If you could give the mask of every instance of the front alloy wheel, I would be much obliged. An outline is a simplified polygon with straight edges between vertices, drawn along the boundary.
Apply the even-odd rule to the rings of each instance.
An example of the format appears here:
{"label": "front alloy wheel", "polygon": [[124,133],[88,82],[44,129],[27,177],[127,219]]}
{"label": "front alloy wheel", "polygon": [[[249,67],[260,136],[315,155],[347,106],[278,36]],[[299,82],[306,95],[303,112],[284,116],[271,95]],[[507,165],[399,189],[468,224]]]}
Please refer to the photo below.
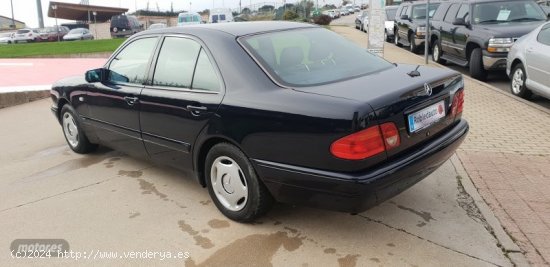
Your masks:
{"label": "front alloy wheel", "polygon": [[248,187],[241,168],[236,161],[226,156],[222,156],[215,159],[211,169],[211,183],[216,197],[223,206],[229,210],[234,211],[240,211],[245,207],[248,197]]}
{"label": "front alloy wheel", "polygon": [[525,99],[529,99],[533,93],[526,87],[525,83],[526,79],[526,74],[523,66],[521,63],[514,67],[512,74],[513,73],[511,81],[511,90],[514,95],[521,97]]}

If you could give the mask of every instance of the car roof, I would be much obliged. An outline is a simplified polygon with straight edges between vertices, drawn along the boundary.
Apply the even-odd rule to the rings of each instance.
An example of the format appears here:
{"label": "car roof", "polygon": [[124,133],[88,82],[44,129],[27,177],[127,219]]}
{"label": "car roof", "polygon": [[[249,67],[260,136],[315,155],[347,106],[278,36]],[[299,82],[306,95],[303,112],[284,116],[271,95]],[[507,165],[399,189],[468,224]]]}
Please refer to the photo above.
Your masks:
{"label": "car roof", "polygon": [[236,37],[264,32],[279,31],[284,30],[304,28],[319,28],[319,26],[305,23],[278,21],[258,21],[256,22],[240,22],[222,23],[202,24],[188,25],[180,27],[174,27],[159,29],[148,30],[143,32],[138,33],[138,35],[156,33],[175,33],[190,34],[211,31],[223,33],[232,35]]}

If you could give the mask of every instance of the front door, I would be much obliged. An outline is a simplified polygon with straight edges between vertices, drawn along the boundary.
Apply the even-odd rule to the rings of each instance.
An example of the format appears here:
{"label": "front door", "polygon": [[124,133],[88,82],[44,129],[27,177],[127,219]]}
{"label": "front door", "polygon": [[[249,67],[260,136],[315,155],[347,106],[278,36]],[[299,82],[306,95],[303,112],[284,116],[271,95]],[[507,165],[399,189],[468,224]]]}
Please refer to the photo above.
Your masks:
{"label": "front door", "polygon": [[550,97],[550,70],[549,66],[550,58],[550,24],[543,26],[541,30],[537,35],[535,40],[531,41],[526,45],[525,55],[527,64],[525,64],[527,69],[529,82],[528,86],[533,87],[538,93],[543,95],[546,97]]}
{"label": "front door", "polygon": [[155,161],[186,170],[192,170],[192,158],[191,154],[196,138],[216,111],[223,97],[223,88],[221,76],[205,46],[195,39],[184,36],[167,36],[163,39],[150,85],[145,86],[140,97],[141,104],[140,121],[143,139],[149,156]]}
{"label": "front door", "polygon": [[97,136],[103,144],[132,155],[142,157],[147,155],[141,138],[139,123],[140,94],[150,65],[151,59],[159,38],[154,36],[137,39],[125,45],[106,65],[109,75],[107,82],[93,84],[88,93],[88,101],[90,109],[90,122],[96,129]]}

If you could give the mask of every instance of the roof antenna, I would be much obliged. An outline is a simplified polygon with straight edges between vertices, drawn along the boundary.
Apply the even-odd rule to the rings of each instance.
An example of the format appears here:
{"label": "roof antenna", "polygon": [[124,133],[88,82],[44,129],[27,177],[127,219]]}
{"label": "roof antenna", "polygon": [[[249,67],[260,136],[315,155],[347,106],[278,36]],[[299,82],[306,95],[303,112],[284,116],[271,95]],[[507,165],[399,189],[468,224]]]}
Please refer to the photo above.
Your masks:
{"label": "roof antenna", "polygon": [[416,77],[421,76],[420,71],[419,73],[418,68],[421,66],[419,65],[418,65],[415,70],[411,71],[412,72],[406,73],[411,77]]}

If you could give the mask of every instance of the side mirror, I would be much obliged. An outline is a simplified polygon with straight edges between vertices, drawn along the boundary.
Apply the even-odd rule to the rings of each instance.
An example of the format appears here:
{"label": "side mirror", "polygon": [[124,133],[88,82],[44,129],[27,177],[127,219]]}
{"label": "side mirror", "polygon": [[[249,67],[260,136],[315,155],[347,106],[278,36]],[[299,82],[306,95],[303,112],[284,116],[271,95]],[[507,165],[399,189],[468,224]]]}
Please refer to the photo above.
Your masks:
{"label": "side mirror", "polygon": [[96,69],[90,70],[85,73],[85,80],[89,83],[93,83],[106,81],[108,78],[108,70],[103,68],[99,68],[101,69]]}
{"label": "side mirror", "polygon": [[407,15],[402,15],[401,18],[403,20],[409,20],[409,16]]}
{"label": "side mirror", "polygon": [[452,24],[457,26],[461,25],[464,26],[468,26],[468,24],[465,20],[464,18],[456,18],[453,22]]}

